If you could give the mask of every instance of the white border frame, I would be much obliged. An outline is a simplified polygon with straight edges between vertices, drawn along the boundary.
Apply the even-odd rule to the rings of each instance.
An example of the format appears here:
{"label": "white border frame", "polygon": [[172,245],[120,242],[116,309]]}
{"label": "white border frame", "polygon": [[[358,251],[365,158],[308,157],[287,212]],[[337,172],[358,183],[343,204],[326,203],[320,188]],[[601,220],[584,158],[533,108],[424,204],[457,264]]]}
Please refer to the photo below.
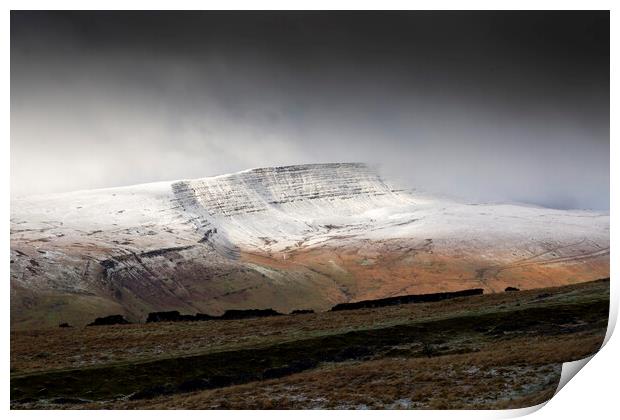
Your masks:
{"label": "white border frame", "polygon": [[[2,17],[2,56],[5,61],[1,69],[4,91],[1,147],[0,152],[2,179],[0,186],[4,200],[0,209],[2,257],[0,263],[5,281],[3,300],[4,306],[2,359],[3,371],[7,373],[2,385],[5,409],[9,409],[10,332],[9,253],[10,183],[10,10],[42,9],[79,10],[115,9],[120,10],[152,9],[165,10],[196,10],[200,9],[227,10],[263,9],[322,10],[377,9],[450,10],[611,10],[611,45],[617,46],[620,22],[615,13],[612,1],[572,1],[544,0],[498,1],[409,1],[385,0],[378,2],[363,0],[330,0],[298,1],[293,4],[285,1],[232,1],[224,2],[180,0],[173,2],[154,0],[148,2],[109,0],[93,0],[88,3],[68,0],[51,2],[39,0],[26,1],[7,1],[8,8]],[[616,394],[615,390],[618,382],[620,345],[617,338],[610,336],[617,320],[618,306],[618,292],[615,277],[620,259],[614,257],[618,240],[614,228],[616,224],[613,209],[619,208],[619,193],[613,193],[620,173],[616,166],[620,152],[617,142],[618,99],[618,53],[611,48],[610,166],[611,186],[611,261],[612,293],[609,328],[604,348],[588,363],[588,367],[578,375],[578,379],[569,382],[549,403],[527,409],[495,411],[399,411],[346,412],[334,411],[298,411],[293,414],[280,411],[222,411],[205,413],[198,411],[150,411],[142,414],[151,420],[168,419],[172,416],[201,419],[206,415],[226,419],[250,415],[260,420],[284,419],[292,415],[302,419],[315,419],[325,416],[336,416],[346,418],[367,418],[385,416],[394,418],[414,416],[418,418],[500,418],[515,417],[535,412],[534,418],[608,418],[610,413],[617,412]],[[69,417],[80,418],[87,413],[75,411],[10,411],[10,415],[16,418],[30,418],[41,415],[51,418]],[[91,411],[88,415],[98,419],[113,416],[128,417],[130,412]],[[543,406],[547,406],[542,410],[536,411]]]}

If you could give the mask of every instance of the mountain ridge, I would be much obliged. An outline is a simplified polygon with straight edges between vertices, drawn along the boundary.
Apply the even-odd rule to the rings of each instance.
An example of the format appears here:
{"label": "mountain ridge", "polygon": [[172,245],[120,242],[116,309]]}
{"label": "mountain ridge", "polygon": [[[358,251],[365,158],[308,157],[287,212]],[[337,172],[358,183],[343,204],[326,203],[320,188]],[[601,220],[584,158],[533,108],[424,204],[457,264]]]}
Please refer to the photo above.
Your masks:
{"label": "mountain ridge", "polygon": [[301,307],[324,311],[339,303],[407,294],[439,292],[481,287],[492,293],[511,285],[523,289],[575,283],[609,276],[609,215],[599,212],[557,210],[511,204],[469,204],[429,194],[392,188],[372,167],[362,163],[330,163],[259,168],[213,177],[14,199],[11,210],[11,322],[14,327],[30,327],[68,321],[80,325],[98,316],[119,312],[131,319],[140,319],[148,312],[168,310],[221,313],[229,309],[273,308],[283,313]]}

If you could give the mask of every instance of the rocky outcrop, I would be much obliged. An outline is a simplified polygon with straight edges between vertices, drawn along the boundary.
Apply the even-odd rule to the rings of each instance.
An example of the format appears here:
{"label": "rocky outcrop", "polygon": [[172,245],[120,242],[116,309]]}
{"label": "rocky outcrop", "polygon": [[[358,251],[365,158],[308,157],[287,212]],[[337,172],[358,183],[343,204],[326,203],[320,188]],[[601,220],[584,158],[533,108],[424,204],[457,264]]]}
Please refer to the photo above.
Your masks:
{"label": "rocky outcrop", "polygon": [[248,310],[229,310],[220,316],[213,316],[208,314],[200,313],[193,315],[184,315],[177,311],[169,311],[149,313],[146,323],[161,322],[199,321],[220,320],[242,319],[265,317],[283,315],[271,309],[265,309],[261,310],[257,309],[250,309]]}
{"label": "rocky outcrop", "polygon": [[446,292],[416,295],[410,295],[391,297],[387,298],[339,304],[333,307],[330,311],[336,311],[357,309],[382,307],[405,304],[434,302],[461,297],[479,295],[483,295],[483,289],[478,288],[452,292]]}
{"label": "rocky outcrop", "polygon": [[240,319],[254,318],[259,317],[267,317],[278,316],[282,315],[282,314],[272,309],[251,309],[247,310],[227,310],[219,319],[227,320]]}
{"label": "rocky outcrop", "polygon": [[115,325],[120,325],[129,324],[130,322],[125,319],[122,315],[108,315],[110,316],[101,317],[97,318],[92,322],[87,325],[90,326],[94,326]]}
{"label": "rocky outcrop", "polygon": [[160,322],[169,322],[192,321],[203,321],[210,320],[218,318],[205,314],[199,313],[195,315],[183,315],[178,312],[180,311],[166,311],[162,312],[153,312],[149,314],[146,320],[147,323]]}
{"label": "rocky outcrop", "polygon": [[291,314],[295,315],[302,314],[311,314],[315,313],[315,311],[310,309],[296,309],[291,312]]}

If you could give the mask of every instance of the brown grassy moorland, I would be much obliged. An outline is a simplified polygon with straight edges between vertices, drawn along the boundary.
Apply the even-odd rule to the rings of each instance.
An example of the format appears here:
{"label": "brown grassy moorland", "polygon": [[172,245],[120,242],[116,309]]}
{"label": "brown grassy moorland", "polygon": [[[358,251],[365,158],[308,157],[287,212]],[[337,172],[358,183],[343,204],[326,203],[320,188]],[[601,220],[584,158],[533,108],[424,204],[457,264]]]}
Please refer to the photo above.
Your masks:
{"label": "brown grassy moorland", "polygon": [[609,296],[609,281],[598,281],[558,288],[469,297],[434,303],[247,320],[191,322],[23,331],[11,332],[11,396],[13,408],[512,408],[537,404],[552,396],[558,381],[562,362],[582,358],[597,351],[605,334]]}

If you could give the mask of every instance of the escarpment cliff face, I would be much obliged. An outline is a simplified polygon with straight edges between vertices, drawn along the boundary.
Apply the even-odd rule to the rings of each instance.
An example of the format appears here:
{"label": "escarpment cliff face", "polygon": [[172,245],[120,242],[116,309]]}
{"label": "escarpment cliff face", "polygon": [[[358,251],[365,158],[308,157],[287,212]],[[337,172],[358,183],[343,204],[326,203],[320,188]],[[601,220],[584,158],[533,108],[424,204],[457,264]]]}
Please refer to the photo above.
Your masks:
{"label": "escarpment cliff face", "polygon": [[[329,231],[345,232],[368,219],[364,214],[384,208],[398,208],[413,204],[412,197],[392,189],[373,171],[364,164],[323,164],[254,169],[230,175],[172,183],[176,201],[193,220],[197,228],[204,231],[205,239],[214,244],[250,251],[285,251],[297,248],[317,235]],[[234,250],[230,256],[236,255]]]}
{"label": "escarpment cliff face", "polygon": [[144,319],[149,312],[170,310],[218,315],[229,309],[272,308],[282,313],[301,307],[322,311],[340,303],[402,295],[482,288],[487,292],[499,292],[510,286],[522,289],[560,285],[609,276],[609,214],[581,211],[565,211],[506,204],[469,204],[391,187],[366,165],[337,163],[254,169],[218,177],[32,197],[11,201],[11,322],[16,329],[68,323],[79,325],[112,313],[121,313],[131,320]]}

